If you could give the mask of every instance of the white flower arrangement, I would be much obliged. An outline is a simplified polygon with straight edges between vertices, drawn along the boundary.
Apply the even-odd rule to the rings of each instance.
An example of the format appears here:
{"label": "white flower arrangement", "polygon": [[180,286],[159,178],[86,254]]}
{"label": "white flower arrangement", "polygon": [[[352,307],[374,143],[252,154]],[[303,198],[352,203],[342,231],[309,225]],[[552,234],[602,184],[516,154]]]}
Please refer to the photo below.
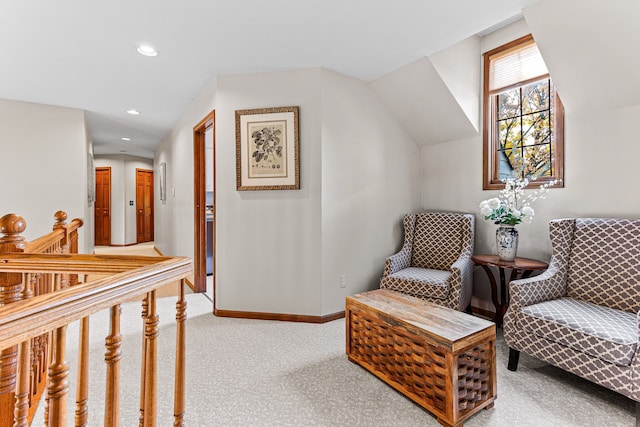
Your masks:
{"label": "white flower arrangement", "polygon": [[521,179],[512,177],[504,180],[505,188],[501,190],[498,197],[482,201],[480,205],[481,213],[486,220],[491,220],[498,225],[515,225],[523,222],[530,223],[533,219],[535,215],[535,210],[529,205],[538,199],[544,199],[545,195],[548,191],[549,186],[554,185],[556,181],[543,184],[531,194],[525,195],[525,189],[530,181],[528,178]]}

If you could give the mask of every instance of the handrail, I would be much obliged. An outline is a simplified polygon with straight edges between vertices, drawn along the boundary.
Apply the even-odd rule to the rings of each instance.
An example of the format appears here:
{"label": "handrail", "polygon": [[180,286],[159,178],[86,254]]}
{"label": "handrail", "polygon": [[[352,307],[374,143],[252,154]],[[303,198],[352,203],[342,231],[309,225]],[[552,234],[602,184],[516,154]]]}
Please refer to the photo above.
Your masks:
{"label": "handrail", "polygon": [[56,273],[95,274],[113,274],[153,264],[175,258],[167,257],[129,256],[109,255],[62,254],[61,254],[6,253],[0,255],[0,272],[24,272],[26,268],[32,273]]}
{"label": "handrail", "polygon": [[[0,353],[0,426],[13,425],[10,408],[21,402],[19,412],[28,414],[17,420],[15,425],[21,425],[32,418],[41,395],[45,392],[47,361],[51,352],[51,336],[44,334],[32,339],[29,343],[25,342],[21,346],[28,348],[31,355],[31,367],[26,373],[23,369],[18,378],[17,367],[19,363],[26,363],[26,360],[18,361],[18,346],[3,349]],[[54,215],[55,220],[52,232],[29,243],[21,234],[26,230],[26,221],[20,215],[8,214],[0,217],[0,253],[43,253],[58,254],[78,252],[78,230],[83,224],[83,220],[75,219],[67,224],[67,214],[63,211],[57,211]],[[0,289],[0,306],[12,304],[20,300],[51,292],[56,288],[78,284],[78,275],[66,275],[55,277],[49,274],[26,275],[10,273],[0,273],[0,279],[4,285]],[[13,395],[19,381],[30,381],[28,389],[21,396]]]}
{"label": "handrail", "polygon": [[[78,349],[78,379],[76,397],[75,426],[88,426],[89,329],[90,315],[108,309],[110,313],[110,329],[105,341],[105,362],[107,367],[104,426],[119,426],[120,349],[121,341],[120,307],[123,303],[142,298],[142,317],[143,327],[139,426],[144,427],[156,426],[157,390],[157,341],[159,320],[156,310],[156,289],[169,283],[180,282],[176,313],[176,359],[174,385],[174,426],[184,426],[186,345],[185,332],[186,311],[185,288],[186,279],[192,272],[192,260],[180,257],[154,257],[78,254],[78,228],[82,226],[82,219],[66,224],[67,213],[58,211],[52,233],[28,243],[21,235],[27,224],[21,216],[11,214],[0,217],[0,342],[0,426],[25,427],[29,425],[41,393],[45,396],[44,417],[47,426],[64,427],[67,419],[66,408],[69,369],[66,359],[66,327],[72,322],[80,320],[80,345]],[[89,275],[96,278],[87,282]]]}
{"label": "handrail", "polygon": [[[123,267],[123,272],[77,286],[67,288],[48,294],[37,296],[0,307],[0,350],[68,324],[100,311],[144,295],[164,285],[186,278],[192,271],[192,259],[177,257],[173,258],[163,257],[133,257],[139,262],[144,260],[148,261],[147,265],[127,271]],[[93,272],[103,272],[98,269],[100,262],[104,262],[105,256],[61,255],[50,256],[22,254],[26,261],[23,265],[32,264],[31,268],[24,267],[22,272],[27,274],[41,272],[71,272],[75,274],[83,274],[88,271]],[[72,264],[75,259],[85,259],[93,257],[94,263],[74,270]],[[15,267],[7,267],[5,260],[14,256],[5,255],[0,258],[0,273],[16,271]],[[112,261],[121,260],[124,267],[131,261],[125,256],[107,256]],[[58,268],[42,268],[37,265],[43,258]],[[56,262],[50,258],[61,258]]]}
{"label": "handrail", "polygon": [[[35,240],[26,243],[25,248],[25,252],[34,253],[43,253],[53,246],[56,242],[61,241],[65,234],[65,229],[56,229],[50,233]],[[67,225],[67,233],[71,233],[77,230],[83,225],[83,221],[76,218]]]}
{"label": "handrail", "polygon": [[[143,297],[142,302],[143,339],[142,344],[140,414],[140,427],[152,427],[156,425],[157,391],[157,337],[159,333],[155,289],[180,280],[178,300],[176,304],[176,359],[174,382],[174,426],[184,426],[186,345],[185,334],[186,309],[185,290],[186,279],[193,271],[192,260],[184,257],[153,257],[106,255],[54,254],[6,253],[0,255],[0,277],[19,274],[22,279],[23,293],[29,293],[31,278],[40,275],[53,277],[54,290],[46,294],[36,295],[0,307],[0,350],[19,348],[17,373],[19,378],[15,395],[14,426],[26,427],[31,383],[28,374],[31,364],[32,341],[38,337],[49,336],[50,348],[48,352],[45,421],[48,426],[64,427],[67,419],[66,408],[69,369],[66,360],[66,327],[73,322],[81,319],[81,340],[78,358],[78,387],[76,397],[75,426],[88,426],[88,388],[89,316],[103,310],[110,310],[110,331],[105,340],[106,353],[104,358],[107,368],[104,426],[119,426],[120,348],[122,337],[120,330],[120,305]],[[90,273],[100,278],[71,286],[62,286],[61,278],[68,276],[85,276]]]}

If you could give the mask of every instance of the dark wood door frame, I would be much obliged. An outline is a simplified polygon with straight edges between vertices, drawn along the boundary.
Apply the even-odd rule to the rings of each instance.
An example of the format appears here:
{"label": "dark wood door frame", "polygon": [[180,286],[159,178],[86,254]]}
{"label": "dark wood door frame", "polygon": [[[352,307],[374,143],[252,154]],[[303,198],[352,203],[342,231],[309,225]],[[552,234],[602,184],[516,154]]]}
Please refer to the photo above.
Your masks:
{"label": "dark wood door frame", "polygon": [[[212,111],[193,128],[194,152],[194,275],[193,292],[206,292],[206,287],[206,193],[206,179],[205,140],[205,132],[215,124],[215,111]],[[215,310],[216,259],[215,244],[216,211],[215,207],[216,191],[215,166],[215,127],[213,127],[213,198],[213,237],[212,241],[213,249],[213,290],[214,300],[213,305]]]}

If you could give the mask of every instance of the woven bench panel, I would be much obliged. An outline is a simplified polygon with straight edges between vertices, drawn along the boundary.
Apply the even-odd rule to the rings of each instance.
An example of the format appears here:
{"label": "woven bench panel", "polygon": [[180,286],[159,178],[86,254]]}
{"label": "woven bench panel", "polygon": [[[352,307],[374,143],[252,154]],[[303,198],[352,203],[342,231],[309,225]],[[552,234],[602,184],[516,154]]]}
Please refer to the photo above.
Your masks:
{"label": "woven bench panel", "polygon": [[458,358],[458,409],[462,414],[466,410],[470,410],[476,407],[477,404],[485,401],[491,397],[491,383],[492,343],[482,343],[471,348],[461,354]]}
{"label": "woven bench panel", "polygon": [[[351,351],[350,356],[371,371],[384,378],[395,387],[422,405],[446,412],[447,402],[446,386],[449,369],[446,364],[447,350],[434,347],[417,337],[406,334],[396,326],[390,326],[360,310],[352,310],[351,314],[350,345]],[[457,357],[458,373],[457,379],[458,395],[457,412],[462,416],[493,396],[490,383],[492,352],[491,342],[477,344],[461,354]]]}

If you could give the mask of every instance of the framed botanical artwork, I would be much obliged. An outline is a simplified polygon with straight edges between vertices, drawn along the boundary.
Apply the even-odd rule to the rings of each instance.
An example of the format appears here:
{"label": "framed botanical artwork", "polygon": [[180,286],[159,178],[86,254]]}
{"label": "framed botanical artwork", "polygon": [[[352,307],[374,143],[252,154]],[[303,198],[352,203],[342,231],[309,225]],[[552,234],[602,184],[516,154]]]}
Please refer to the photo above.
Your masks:
{"label": "framed botanical artwork", "polygon": [[241,110],[235,111],[236,129],[236,174],[238,191],[251,190],[283,190],[300,189],[299,156],[299,126],[298,122],[299,110],[298,106]]}

